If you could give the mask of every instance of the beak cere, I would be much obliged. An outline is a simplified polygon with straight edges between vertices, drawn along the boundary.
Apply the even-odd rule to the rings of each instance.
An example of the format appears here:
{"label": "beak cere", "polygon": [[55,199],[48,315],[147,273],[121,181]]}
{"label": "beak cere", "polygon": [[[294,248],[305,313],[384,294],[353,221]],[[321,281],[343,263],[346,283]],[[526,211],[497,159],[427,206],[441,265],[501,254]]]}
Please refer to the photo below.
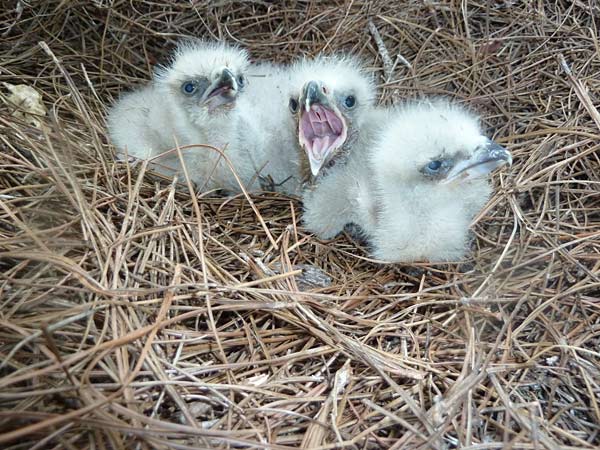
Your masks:
{"label": "beak cere", "polygon": [[506,164],[512,165],[512,154],[506,149],[493,141],[489,140],[484,145],[476,150],[470,158],[458,162],[449,172],[443,183],[449,183],[455,181],[465,181],[487,177],[493,170]]}
{"label": "beak cere", "polygon": [[344,119],[337,108],[330,101],[321,84],[315,81],[310,81],[304,87],[300,103],[302,107],[299,120],[299,143],[305,150],[308,157],[312,174],[316,176],[320,170],[333,156],[336,150],[343,145],[347,136],[347,127]]}
{"label": "beak cere", "polygon": [[314,81],[311,81],[306,84],[304,94],[305,100],[304,104],[306,113],[310,111],[312,105],[316,103],[327,104],[328,100],[322,91],[318,83]]}
{"label": "beak cere", "polygon": [[238,92],[238,86],[235,76],[228,68],[224,68],[218,79],[211,84],[206,91],[202,99],[202,103],[208,107],[210,113],[220,106],[229,104],[235,102]]}

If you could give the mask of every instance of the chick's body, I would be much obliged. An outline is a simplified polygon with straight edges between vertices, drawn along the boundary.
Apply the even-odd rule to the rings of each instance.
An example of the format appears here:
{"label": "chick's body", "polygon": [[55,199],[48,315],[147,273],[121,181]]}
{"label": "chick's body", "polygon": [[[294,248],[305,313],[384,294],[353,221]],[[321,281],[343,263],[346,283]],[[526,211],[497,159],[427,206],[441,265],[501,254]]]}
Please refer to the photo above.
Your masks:
{"label": "chick's body", "polygon": [[238,102],[239,118],[238,130],[235,135],[235,145],[245,151],[243,157],[248,161],[242,167],[249,172],[243,176],[247,179],[254,179],[253,188],[298,195],[300,186],[299,165],[293,119],[289,113],[288,104],[290,85],[290,67],[266,63],[252,64],[249,70],[249,81],[246,93]]}
{"label": "chick's body", "polygon": [[347,225],[352,224],[357,225],[363,237],[368,238],[373,232],[377,225],[377,205],[373,169],[371,163],[371,146],[385,124],[388,116],[388,111],[382,108],[371,109],[361,122],[360,133],[349,152],[344,163],[332,166],[328,171],[321,176],[316,178],[313,184],[307,187],[303,195],[304,209],[304,223],[307,228],[321,238],[331,239],[344,230]]}
{"label": "chick's body", "polygon": [[296,87],[292,95],[290,104],[296,117],[299,146],[300,171],[304,184],[302,196],[304,207],[303,221],[306,228],[321,238],[332,238],[343,230],[344,226],[352,222],[360,222],[366,227],[369,221],[368,211],[372,193],[367,187],[368,174],[365,167],[368,161],[368,139],[378,126],[378,118],[385,113],[374,108],[376,91],[372,78],[357,59],[337,56],[323,56],[310,60],[303,60],[293,66],[292,83]]}
{"label": "chick's body", "polygon": [[176,135],[176,124],[171,121],[172,114],[169,108],[162,107],[158,108],[162,101],[161,96],[155,85],[151,84],[136,91],[124,94],[111,109],[107,119],[109,131],[113,144],[118,148],[119,156],[123,156],[126,149],[128,155],[142,159],[150,158],[159,154],[165,149],[172,148],[174,140],[172,136]]}

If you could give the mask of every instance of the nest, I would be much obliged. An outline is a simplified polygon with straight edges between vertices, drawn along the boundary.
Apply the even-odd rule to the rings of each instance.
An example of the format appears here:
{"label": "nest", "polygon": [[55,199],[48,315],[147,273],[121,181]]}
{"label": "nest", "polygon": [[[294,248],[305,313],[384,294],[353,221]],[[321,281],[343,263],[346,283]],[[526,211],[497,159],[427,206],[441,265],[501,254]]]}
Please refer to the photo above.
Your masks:
{"label": "nest", "polygon": [[[507,0],[455,2],[303,2],[165,2],[69,2],[50,0],[42,2],[9,1],[0,16],[0,82],[35,88],[47,113],[30,111],[2,84],[0,99],[0,445],[4,448],[196,449],[201,448],[395,448],[460,448],[483,449],[596,448],[600,443],[600,300],[600,182],[598,97],[600,90],[599,8],[593,1],[515,2]],[[178,39],[190,36],[224,39],[248,47],[254,58],[286,62],[299,55],[344,51],[361,55],[378,78],[383,105],[425,95],[447,95],[480,112],[489,133],[513,152],[515,165],[495,176],[496,193],[473,224],[474,241],[469,259],[458,264],[383,264],[370,260],[363,244],[346,235],[325,243],[303,230],[299,200],[269,193],[225,198],[196,194],[148,170],[146,165],[114,161],[105,126],[106,107],[126,89],[149,79],[154,65],[164,61]]]}

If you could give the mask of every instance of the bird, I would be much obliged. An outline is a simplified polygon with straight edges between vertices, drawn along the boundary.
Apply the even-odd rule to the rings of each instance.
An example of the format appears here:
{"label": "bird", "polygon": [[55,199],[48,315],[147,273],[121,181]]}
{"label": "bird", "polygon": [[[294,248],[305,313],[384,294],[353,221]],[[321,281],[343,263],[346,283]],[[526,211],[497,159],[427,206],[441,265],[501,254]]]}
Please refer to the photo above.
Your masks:
{"label": "bird", "polygon": [[246,149],[245,156],[248,162],[240,165],[250,171],[259,181],[261,189],[299,196],[334,164],[343,161],[349,149],[360,136],[358,131],[365,111],[371,108],[374,97],[373,82],[356,58],[346,55],[319,55],[313,58],[305,57],[290,64],[258,63],[252,64],[248,71],[250,83],[243,97],[238,103],[240,122],[238,137],[239,146]]}
{"label": "bird", "polygon": [[370,163],[370,152],[372,143],[386,121],[390,111],[386,108],[376,108],[369,111],[362,123],[361,135],[347,154],[344,164],[336,164],[303,191],[303,222],[305,227],[319,238],[328,240],[333,238],[346,229],[357,238],[367,239],[371,232],[376,226],[376,211],[377,207],[374,186],[372,180],[373,175]]}
{"label": "bird", "polygon": [[295,116],[298,140],[297,147],[300,163],[299,171],[302,184],[301,196],[303,203],[303,224],[307,230],[324,239],[332,238],[344,229],[349,222],[353,211],[363,211],[363,208],[354,208],[350,200],[370,193],[354,182],[352,174],[360,171],[365,163],[366,147],[371,130],[378,126],[378,119],[384,110],[376,110],[374,105],[377,91],[372,77],[358,58],[345,55],[320,55],[313,59],[304,59],[291,66],[290,80],[297,90],[292,90],[289,105],[291,113]]}
{"label": "bird", "polygon": [[237,157],[244,160],[244,164],[238,164],[241,170],[241,177],[248,181],[250,190],[269,191],[295,195],[300,194],[299,159],[296,150],[296,136],[294,119],[288,108],[288,99],[292,89],[290,65],[267,62],[258,62],[250,65],[248,72],[249,81],[245,94],[241,96],[237,106],[239,122],[233,145],[241,150],[235,153]]}
{"label": "bird", "polygon": [[[242,98],[247,82],[246,72],[250,64],[248,52],[240,47],[221,42],[194,40],[179,42],[169,63],[156,69],[152,80],[148,85],[125,95],[109,110],[107,121],[109,134],[120,155],[125,151],[131,156],[141,159],[151,159],[175,147],[202,144],[223,149],[230,159],[242,163],[247,162],[246,158],[237,158],[235,152],[240,151],[239,147],[229,147],[238,129],[239,116],[237,107],[238,99]],[[183,158],[192,181],[198,186],[210,189],[231,187],[235,190],[238,183],[231,175],[231,171],[219,153],[202,146],[182,150]],[[181,164],[176,152],[157,158],[158,167],[181,171]]]}
{"label": "bird", "polygon": [[290,82],[293,86],[289,102],[290,111],[296,117],[302,180],[311,184],[335,164],[343,162],[360,136],[361,127],[370,110],[374,108],[374,102],[377,93],[373,78],[367,71],[362,61],[355,56],[344,54],[333,54],[301,59],[290,67]]}
{"label": "bird", "polygon": [[390,117],[373,141],[369,165],[375,226],[368,231],[367,236],[373,257],[388,262],[411,262],[418,261],[441,262],[456,261],[463,258],[468,248],[469,227],[474,216],[484,207],[493,191],[487,179],[491,171],[506,164],[512,164],[512,156],[508,150],[487,137],[482,131],[478,117],[463,107],[444,99],[430,99],[404,105],[389,113]]}

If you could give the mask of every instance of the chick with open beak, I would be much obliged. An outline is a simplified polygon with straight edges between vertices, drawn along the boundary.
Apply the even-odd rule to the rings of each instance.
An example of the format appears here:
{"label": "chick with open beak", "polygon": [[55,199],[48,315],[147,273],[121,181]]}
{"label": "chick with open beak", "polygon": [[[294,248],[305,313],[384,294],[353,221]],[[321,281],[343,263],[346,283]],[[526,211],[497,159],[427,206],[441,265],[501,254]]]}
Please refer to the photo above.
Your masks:
{"label": "chick with open beak", "polygon": [[304,85],[300,99],[302,110],[299,115],[298,136],[300,145],[305,149],[309,162],[312,175],[316,177],[321,169],[335,156],[336,152],[346,141],[348,128],[345,120],[340,110],[331,98],[330,91],[322,81],[310,81]]}
{"label": "chick with open beak", "polygon": [[373,135],[382,124],[387,114],[374,106],[376,91],[372,77],[358,59],[347,57],[323,57],[310,61],[303,61],[296,76],[298,91],[292,93],[289,105],[297,124],[298,149],[301,178],[303,182],[302,198],[304,207],[303,222],[307,229],[322,238],[331,238],[343,230],[346,224],[353,222],[362,222],[362,214],[368,214],[366,204],[372,195],[368,183],[363,183],[360,178],[369,162],[369,150]]}
{"label": "chick with open beak", "polygon": [[291,67],[291,83],[294,87],[290,92],[289,107],[297,125],[297,136],[299,145],[301,178],[312,185],[335,165],[343,164],[359,139],[362,126],[373,107],[376,92],[372,78],[366,71],[358,59],[347,56],[320,56],[312,60],[306,59],[299,61]]}

